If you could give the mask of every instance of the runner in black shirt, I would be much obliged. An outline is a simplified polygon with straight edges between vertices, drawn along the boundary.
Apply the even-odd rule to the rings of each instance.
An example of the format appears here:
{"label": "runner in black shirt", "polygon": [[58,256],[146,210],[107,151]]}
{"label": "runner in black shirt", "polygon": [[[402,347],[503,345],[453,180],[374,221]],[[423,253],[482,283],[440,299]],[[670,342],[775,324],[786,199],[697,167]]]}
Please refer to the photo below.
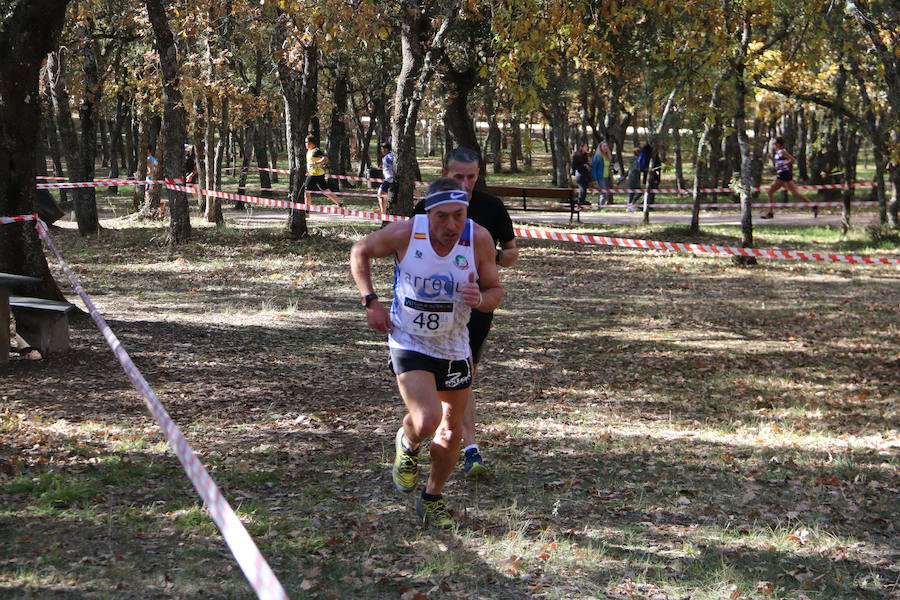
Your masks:
{"label": "runner in black shirt", "polygon": [[[474,189],[480,173],[478,158],[478,154],[470,149],[461,147],[450,151],[444,159],[442,176],[455,178],[462,183],[469,194],[468,217],[488,230],[499,247],[496,253],[497,266],[510,267],[518,260],[518,249],[511,219],[505,206],[498,198]],[[463,438],[465,458],[464,468],[467,477],[479,477],[487,472],[475,438],[475,425],[474,392],[471,393],[464,417]],[[479,366],[483,347],[492,325],[493,312],[488,313],[472,310],[468,327],[473,366],[473,382]],[[420,202],[415,208],[415,213],[424,213],[424,203]]]}

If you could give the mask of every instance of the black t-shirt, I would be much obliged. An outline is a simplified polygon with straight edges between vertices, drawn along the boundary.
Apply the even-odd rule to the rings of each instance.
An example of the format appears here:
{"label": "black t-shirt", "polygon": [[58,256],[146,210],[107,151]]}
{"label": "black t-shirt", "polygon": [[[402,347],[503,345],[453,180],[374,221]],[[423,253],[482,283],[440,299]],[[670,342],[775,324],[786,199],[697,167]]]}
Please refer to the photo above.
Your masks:
{"label": "black t-shirt", "polygon": [[[500,199],[478,190],[474,190],[468,209],[468,215],[474,222],[488,230],[494,240],[495,245],[505,243],[515,239],[513,224],[506,208]],[[424,199],[414,207],[414,212],[418,214],[424,214]]]}
{"label": "black t-shirt", "polygon": [[586,156],[580,152],[575,152],[572,157],[572,174],[581,174],[590,177],[591,173],[591,168]]}

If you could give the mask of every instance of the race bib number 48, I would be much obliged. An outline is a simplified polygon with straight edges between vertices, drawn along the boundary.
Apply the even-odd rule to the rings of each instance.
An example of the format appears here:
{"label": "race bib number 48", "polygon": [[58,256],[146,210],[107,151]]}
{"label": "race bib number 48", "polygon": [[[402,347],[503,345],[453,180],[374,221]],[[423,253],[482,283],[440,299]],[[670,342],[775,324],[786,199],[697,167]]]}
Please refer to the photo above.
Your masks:
{"label": "race bib number 48", "polygon": [[404,298],[403,323],[404,330],[411,334],[421,336],[435,336],[445,334],[452,326],[454,319],[453,302],[426,302]]}

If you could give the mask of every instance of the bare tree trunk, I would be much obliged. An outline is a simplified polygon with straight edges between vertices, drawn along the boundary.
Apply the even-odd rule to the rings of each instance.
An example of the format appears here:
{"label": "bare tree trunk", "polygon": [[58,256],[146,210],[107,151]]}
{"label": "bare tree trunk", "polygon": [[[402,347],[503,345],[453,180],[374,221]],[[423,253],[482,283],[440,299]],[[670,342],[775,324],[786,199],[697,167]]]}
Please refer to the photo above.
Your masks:
{"label": "bare tree trunk", "polygon": [[[747,90],[744,76],[746,56],[750,41],[750,13],[745,13],[743,19],[741,46],[740,53],[731,63],[735,98],[735,105],[733,117],[734,127],[737,134],[741,160],[740,167],[740,195],[742,215],[741,219],[742,241],[742,247],[753,248],[752,207],[751,187],[752,183],[751,156],[750,144],[746,129],[746,102]],[[757,264],[755,257],[741,256],[734,259],[740,264]]]}
{"label": "bare tree trunk", "polygon": [[348,141],[348,133],[346,123],[348,103],[348,76],[346,70],[340,68],[336,78],[333,93],[333,108],[330,118],[327,154],[332,174],[347,175],[344,167],[345,147]]}
{"label": "bare tree trunk", "polygon": [[[34,213],[34,171],[36,142],[41,117],[38,85],[42,61],[57,45],[65,17],[67,1],[54,0],[22,0],[3,4],[4,23],[0,30],[0,46],[3,50],[3,58],[0,62],[0,216],[15,216]],[[49,270],[33,221],[0,226],[0,271],[41,278],[41,283],[15,289],[20,293],[58,300],[64,300]]]}
{"label": "bare tree trunk", "polygon": [[392,132],[395,163],[395,178],[388,210],[393,214],[411,215],[414,202],[414,184],[418,171],[416,156],[415,137],[419,111],[426,85],[431,78],[443,46],[444,39],[450,26],[458,16],[460,0],[450,0],[442,22],[435,33],[430,37],[432,19],[437,16],[428,12],[436,6],[427,4],[423,8],[417,0],[401,0],[398,7],[401,26],[402,65],[397,80],[394,102],[394,118],[392,124]]}
{"label": "bare tree trunk", "polygon": [[717,116],[707,116],[704,120],[704,129],[697,146],[694,162],[695,168],[694,186],[692,200],[692,217],[689,232],[697,235],[700,231],[699,220],[700,204],[702,195],[699,190],[704,186],[708,172],[711,166],[706,161],[706,156],[712,156],[712,151],[707,155],[707,148],[713,129],[719,118],[716,110],[719,105],[721,90],[721,81],[717,81],[711,92],[709,105],[711,114]]}
{"label": "bare tree trunk", "polygon": [[[161,0],[146,0],[147,11],[154,33],[156,47],[159,53],[163,84],[163,160],[164,178],[181,178],[183,145],[186,138],[185,117],[182,94],[179,87],[179,62],[176,45]],[[167,195],[169,200],[170,220],[169,243],[175,245],[188,241],[191,235],[191,227],[187,197],[184,192],[167,188]]]}
{"label": "bare tree trunk", "polygon": [[683,190],[686,186],[686,183],[683,172],[681,135],[680,131],[681,121],[679,118],[673,126],[674,152],[674,165],[676,181],[676,187]]}
{"label": "bare tree trunk", "polygon": [[71,115],[70,100],[64,82],[64,72],[65,66],[62,51],[57,51],[49,54],[47,58],[47,75],[53,107],[53,111],[56,119],[66,163],[66,175],[70,181],[76,181],[80,172],[79,143],[78,138]]}
{"label": "bare tree trunk", "polygon": [[442,80],[447,90],[443,120],[444,126],[448,138],[448,146],[466,147],[478,153],[479,159],[479,186],[483,186],[486,169],[485,159],[478,141],[473,120],[468,110],[469,95],[478,83],[478,69],[474,67],[462,72],[454,70],[451,62],[447,59],[443,60]]}
{"label": "bare tree trunk", "polygon": [[[54,170],[54,176],[61,178],[65,177],[65,173],[63,169],[61,150],[50,90],[50,82],[46,63],[41,72],[41,77],[44,82],[43,89],[43,93],[44,103],[47,108],[44,131],[46,135],[48,148]],[[68,195],[66,189],[59,189],[59,196],[60,200],[59,205],[62,210],[69,210],[71,207],[68,199]]]}
{"label": "bare tree trunk", "polygon": [[[290,190],[289,197],[291,201],[300,204],[304,203],[304,185],[306,168],[305,147],[304,139],[316,107],[318,71],[318,49],[314,38],[305,44],[303,54],[303,66],[299,78],[282,54],[277,56],[276,65],[285,105],[285,120],[289,167],[290,171]],[[296,239],[308,235],[306,216],[305,211],[292,209],[289,213],[287,228],[289,235]],[[275,48],[281,48],[287,39],[286,15],[280,15],[278,24],[275,30],[274,43]]]}
{"label": "bare tree trunk", "polygon": [[[82,62],[83,67],[84,91],[79,109],[79,117],[81,128],[77,181],[89,182],[94,180],[95,174],[96,147],[97,137],[95,101],[100,99],[100,84],[95,43],[92,38],[93,23],[87,18],[83,18],[76,29],[84,44]],[[94,235],[100,230],[96,199],[96,189],[92,187],[75,189],[74,210],[79,232],[83,236]]]}
{"label": "bare tree trunk", "polygon": [[272,184],[279,183],[278,162],[278,150],[275,141],[275,136],[277,129],[274,116],[270,112],[267,117],[267,125],[264,130],[266,143],[268,149],[269,161],[269,166],[272,170],[270,173],[270,179]]}
{"label": "bare tree trunk", "polygon": [[520,173],[519,162],[523,158],[522,143],[521,122],[518,115],[512,114],[510,120],[511,141],[510,146],[510,173]]}

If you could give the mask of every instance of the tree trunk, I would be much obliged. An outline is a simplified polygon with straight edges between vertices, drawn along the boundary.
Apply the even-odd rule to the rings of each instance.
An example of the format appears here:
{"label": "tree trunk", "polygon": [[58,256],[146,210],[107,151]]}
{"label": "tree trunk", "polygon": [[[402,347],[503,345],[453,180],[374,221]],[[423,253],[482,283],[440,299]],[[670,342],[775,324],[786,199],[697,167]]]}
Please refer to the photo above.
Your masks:
{"label": "tree trunk", "polygon": [[[44,83],[43,88],[44,103],[46,107],[46,112],[44,120],[45,125],[44,128],[47,140],[47,144],[54,170],[54,176],[61,178],[65,177],[65,173],[63,169],[62,156],[57,127],[50,90],[50,82],[46,62],[41,72],[41,77]],[[70,210],[71,206],[68,199],[68,192],[64,189],[59,189],[59,205],[62,210]]]}
{"label": "tree trunk", "polygon": [[79,143],[78,138],[71,115],[70,100],[64,81],[65,64],[62,51],[56,51],[49,54],[47,58],[47,74],[54,113],[57,123],[66,163],[66,175],[70,181],[76,181],[80,172]]}
{"label": "tree trunk", "polygon": [[661,151],[663,133],[666,131],[667,122],[672,110],[675,96],[682,85],[683,81],[677,84],[670,92],[653,132],[652,140],[653,150],[646,188],[644,192],[643,211],[643,224],[649,224],[649,216],[650,208],[655,199],[655,194],[651,194],[649,190],[657,188],[661,179],[662,160]]}
{"label": "tree trunk", "polygon": [[[42,61],[57,45],[65,17],[67,1],[54,0],[21,0],[17,2],[6,2],[3,9],[4,23],[0,30],[0,54],[4,57],[0,64],[0,217],[33,214],[35,181],[34,171],[36,143],[41,118],[38,83]],[[41,283],[15,288],[18,293],[58,300],[64,299],[49,270],[33,221],[0,225],[0,271],[41,278]]]}
{"label": "tree trunk", "polygon": [[488,130],[486,146],[488,147],[492,157],[492,168],[494,174],[500,174],[502,167],[501,132],[497,122],[496,113],[496,97],[493,88],[489,87],[486,93],[485,104],[485,113],[488,126]]}
{"label": "tree trunk", "polygon": [[[95,175],[95,167],[97,140],[96,113],[96,104],[100,99],[101,92],[98,68],[96,45],[92,38],[93,23],[85,17],[76,29],[84,43],[83,52],[83,67],[84,89],[79,110],[79,117],[81,129],[77,181],[84,182],[93,182]],[[76,188],[74,196],[74,210],[79,232],[82,236],[95,235],[100,229],[96,200],[96,187]]]}
{"label": "tree trunk", "polygon": [[348,133],[346,124],[348,103],[348,76],[346,70],[340,68],[335,80],[332,98],[333,104],[330,120],[327,155],[332,174],[347,175],[344,168],[345,158],[345,147],[348,142]]}
{"label": "tree trunk", "polygon": [[[285,121],[290,181],[289,200],[299,204],[304,204],[304,185],[306,169],[306,151],[304,139],[309,128],[311,118],[316,108],[318,71],[318,49],[314,38],[304,45],[302,71],[298,77],[283,54],[276,55],[276,66],[285,106]],[[308,235],[306,211],[290,209],[287,223],[287,231],[295,240]],[[287,38],[285,15],[280,15],[278,25],[275,30],[274,48],[283,47]]]}
{"label": "tree trunk", "polygon": [[269,162],[269,166],[272,170],[270,173],[270,180],[273,185],[279,182],[278,163],[278,150],[275,141],[276,134],[279,130],[275,124],[275,116],[268,112],[266,121],[267,125],[265,128],[265,139],[268,150]]}
{"label": "tree trunk", "polygon": [[445,110],[443,118],[444,127],[448,137],[448,145],[452,147],[466,147],[476,152],[479,157],[479,187],[484,186],[484,177],[486,170],[485,158],[478,142],[473,119],[468,111],[469,95],[478,83],[478,68],[472,68],[462,72],[454,70],[449,60],[445,59],[443,63],[442,79],[447,91],[445,99]]}
{"label": "tree trunk", "polygon": [[[110,163],[109,128],[107,120],[104,115],[102,104],[97,104],[95,107],[96,119],[101,157],[101,167],[109,167]],[[100,100],[99,96],[94,100]]]}
{"label": "tree trunk", "polygon": [[797,151],[796,158],[798,174],[799,181],[808,181],[807,158],[807,136],[808,122],[806,109],[800,107],[797,112],[798,143],[795,147]]}
{"label": "tree trunk", "polygon": [[[147,169],[147,149],[150,143],[149,139],[148,124],[147,120],[138,120],[138,127],[137,146],[139,150],[137,151],[138,160],[134,175],[137,180],[143,180]],[[143,185],[135,185],[133,193],[132,210],[135,212],[141,211],[145,201],[145,198],[149,191],[148,187]]]}
{"label": "tree trunk", "polygon": [[[746,128],[746,99],[747,93],[745,77],[745,60],[750,41],[750,13],[744,13],[740,54],[731,63],[735,97],[735,104],[733,116],[734,127],[736,131],[740,153],[740,180],[739,189],[742,214],[741,218],[742,248],[753,248],[752,207],[751,187],[752,183],[752,164],[750,143]],[[741,256],[735,259],[740,264],[756,264],[756,258]]]}
{"label": "tree trunk", "polygon": [[399,16],[401,24],[402,65],[397,80],[394,102],[395,111],[392,126],[393,145],[395,161],[395,178],[388,210],[392,214],[411,215],[414,203],[414,184],[418,170],[416,155],[415,136],[419,110],[425,89],[434,71],[447,31],[456,18],[459,11],[460,0],[450,0],[444,20],[430,40],[432,16],[428,12],[429,5],[421,6],[418,0],[401,0],[399,4]]}
{"label": "tree trunk", "polygon": [[686,188],[686,183],[683,172],[681,136],[680,129],[680,119],[673,125],[674,153],[674,165],[676,181],[676,187],[680,189]]}
{"label": "tree trunk", "polygon": [[[179,62],[175,43],[161,0],[146,0],[147,11],[154,33],[156,47],[159,55],[163,82],[163,166],[165,178],[181,178],[183,148],[184,140],[186,139],[185,112],[182,95],[179,86]],[[169,200],[170,220],[169,244],[175,245],[188,241],[191,234],[190,216],[186,193],[167,187],[167,195]]]}
{"label": "tree trunk", "polygon": [[[126,120],[128,108],[125,102],[123,95],[121,93],[117,95],[115,120],[111,132],[109,166],[109,177],[115,179],[119,177],[119,151],[122,141],[121,133]],[[118,186],[111,186],[108,188],[110,193],[117,194],[118,190]]]}
{"label": "tree trunk", "polygon": [[519,162],[523,158],[522,144],[521,122],[517,114],[512,114],[510,120],[510,160],[510,173],[520,173]]}

